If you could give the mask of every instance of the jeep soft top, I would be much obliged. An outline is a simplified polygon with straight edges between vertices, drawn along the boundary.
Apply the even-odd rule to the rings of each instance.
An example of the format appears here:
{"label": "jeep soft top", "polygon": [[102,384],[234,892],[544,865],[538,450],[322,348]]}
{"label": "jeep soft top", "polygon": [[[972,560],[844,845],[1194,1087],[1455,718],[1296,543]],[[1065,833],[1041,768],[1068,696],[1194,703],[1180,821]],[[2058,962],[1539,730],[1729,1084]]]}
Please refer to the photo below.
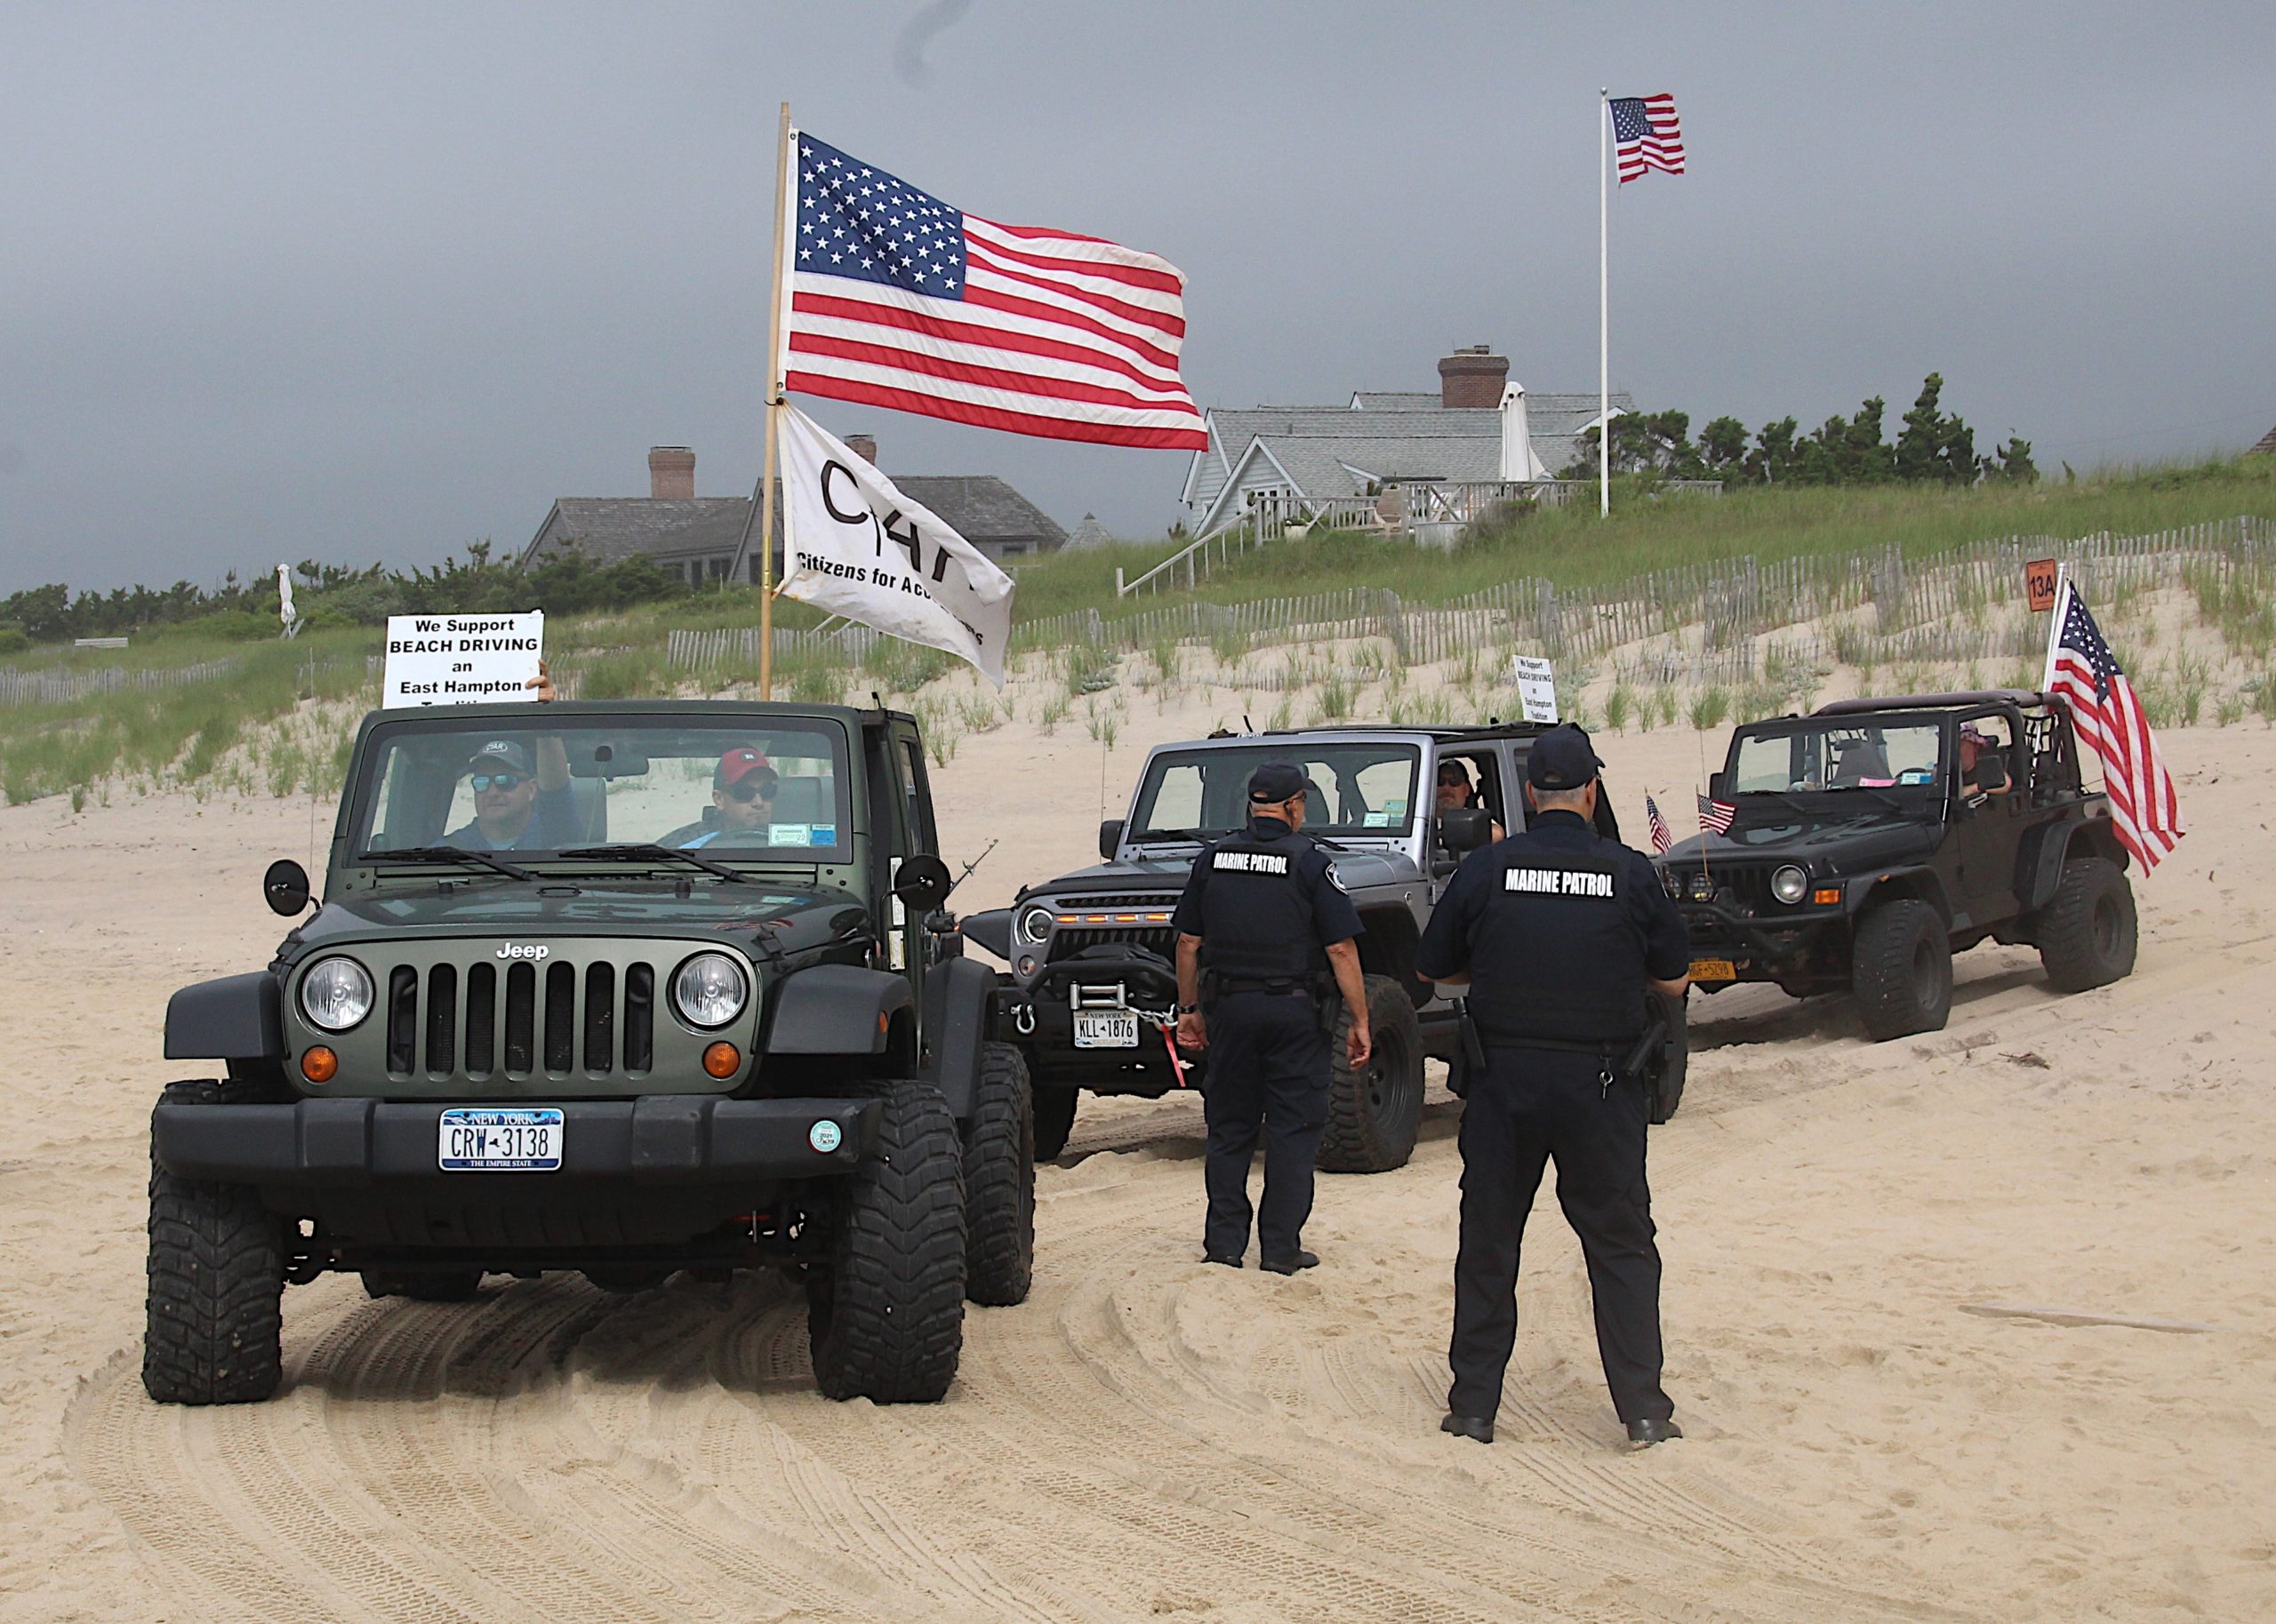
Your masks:
{"label": "jeep soft top", "polygon": [[1692,937],[1694,982],[1710,995],[1739,981],[1772,981],[1796,997],[1843,989],[1854,991],[1868,1032],[1879,1039],[1943,1027],[1950,1012],[1952,954],[1988,940],[2038,947],[2052,984],[2068,991],[2100,985],[2129,972],[2136,949],[2136,914],[2106,796],[2083,786],[2070,715],[2062,704],[2035,691],[1999,690],[1844,700],[1809,714],[1753,721],[1737,728],[1710,796],[1734,809],[1730,829],[1683,841],[1657,860]]}
{"label": "jeep soft top", "polygon": [[[267,969],[181,989],[167,1010],[166,1056],[223,1061],[227,1077],[173,1084],[155,1109],[146,1386],[162,1401],[258,1400],[276,1385],[280,1288],[331,1271],[359,1272],[373,1296],[469,1297],[486,1274],[578,1270],[609,1290],[652,1284],[673,1270],[787,1266],[807,1283],[816,1380],[832,1396],[937,1399],[957,1368],[963,1303],[1022,1300],[1033,1254],[1029,1086],[1017,1049],[995,1040],[994,976],[960,954],[916,720],[888,710],[717,701],[559,702],[374,712],[356,738],[319,908],[291,928]],[[272,908],[296,918],[309,904],[308,876],[283,861],[263,881]]]}

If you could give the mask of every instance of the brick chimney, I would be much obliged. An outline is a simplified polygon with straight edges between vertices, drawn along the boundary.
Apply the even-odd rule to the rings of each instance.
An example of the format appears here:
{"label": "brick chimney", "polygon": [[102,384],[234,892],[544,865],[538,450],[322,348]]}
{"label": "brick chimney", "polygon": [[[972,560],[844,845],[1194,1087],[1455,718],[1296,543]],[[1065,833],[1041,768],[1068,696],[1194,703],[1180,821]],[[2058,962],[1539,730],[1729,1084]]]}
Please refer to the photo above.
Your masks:
{"label": "brick chimney", "polygon": [[1491,354],[1488,346],[1480,344],[1457,349],[1437,364],[1442,382],[1442,408],[1499,408],[1510,371],[1508,358]]}
{"label": "brick chimney", "polygon": [[682,446],[653,446],[648,453],[648,465],[651,476],[651,496],[654,499],[691,499],[694,496],[693,477],[695,457],[691,449]]}
{"label": "brick chimney", "polygon": [[844,444],[855,454],[876,467],[878,455],[877,442],[874,436],[865,434],[848,434],[844,438]]}

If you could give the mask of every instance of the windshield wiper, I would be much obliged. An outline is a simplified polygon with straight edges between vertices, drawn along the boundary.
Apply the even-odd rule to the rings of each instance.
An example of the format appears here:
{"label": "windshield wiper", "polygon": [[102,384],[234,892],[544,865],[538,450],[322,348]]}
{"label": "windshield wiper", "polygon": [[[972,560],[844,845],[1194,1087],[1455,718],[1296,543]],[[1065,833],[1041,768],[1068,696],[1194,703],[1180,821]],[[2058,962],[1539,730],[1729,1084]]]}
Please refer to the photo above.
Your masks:
{"label": "windshield wiper", "polygon": [[565,850],[559,854],[565,858],[608,860],[672,860],[686,862],[717,876],[739,883],[751,883],[749,876],[691,852],[649,843],[628,843]]}
{"label": "windshield wiper", "polygon": [[1203,831],[1189,829],[1163,829],[1145,831],[1128,836],[1128,842],[1134,844],[1189,841],[1196,843],[1205,843],[1228,831]]}
{"label": "windshield wiper", "polygon": [[357,860],[364,862],[408,861],[413,862],[453,862],[482,866],[517,881],[533,882],[540,877],[531,871],[485,852],[445,844],[365,852]]}

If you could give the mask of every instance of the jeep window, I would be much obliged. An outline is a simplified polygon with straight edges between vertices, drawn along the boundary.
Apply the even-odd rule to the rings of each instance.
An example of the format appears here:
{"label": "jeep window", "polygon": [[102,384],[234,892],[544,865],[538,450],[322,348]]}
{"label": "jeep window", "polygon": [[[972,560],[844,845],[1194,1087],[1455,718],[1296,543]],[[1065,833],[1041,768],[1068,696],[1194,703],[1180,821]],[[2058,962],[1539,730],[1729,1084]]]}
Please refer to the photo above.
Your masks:
{"label": "jeep window", "polygon": [[697,852],[717,860],[842,860],[850,844],[844,729],[829,720],[754,716],[749,724],[626,716],[565,716],[553,727],[504,726],[494,717],[471,722],[441,714],[383,726],[375,737],[351,826],[354,852],[376,852],[437,845],[512,852],[522,860],[593,845],[650,844]]}
{"label": "jeep window", "polygon": [[1246,785],[1251,773],[1266,761],[1292,761],[1309,779],[1305,828],[1309,833],[1402,837],[1414,828],[1420,752],[1414,745],[1382,742],[1311,742],[1163,753],[1152,759],[1138,791],[1126,838],[1139,842],[1191,835],[1213,837],[1246,826]]}
{"label": "jeep window", "polygon": [[1728,787],[1737,794],[1866,790],[1940,787],[1943,728],[1935,722],[1882,724],[1840,718],[1822,724],[1740,735],[1734,747]]}

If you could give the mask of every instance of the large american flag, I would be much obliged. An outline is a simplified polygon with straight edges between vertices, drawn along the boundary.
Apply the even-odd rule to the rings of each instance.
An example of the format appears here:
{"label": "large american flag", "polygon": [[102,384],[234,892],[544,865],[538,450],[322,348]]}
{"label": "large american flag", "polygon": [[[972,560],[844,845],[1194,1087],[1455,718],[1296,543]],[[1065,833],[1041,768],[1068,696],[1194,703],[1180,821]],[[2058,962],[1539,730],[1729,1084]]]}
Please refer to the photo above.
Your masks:
{"label": "large american flag", "polygon": [[1609,100],[1620,184],[1640,178],[1648,170],[1656,169],[1671,175],[1682,175],[1685,166],[1679,122],[1671,95],[1663,93],[1637,98],[1619,98]]}
{"label": "large american flag", "polygon": [[1141,447],[1203,449],[1206,444],[1202,417],[1179,377],[1183,330],[1181,274],[1165,260],[1102,239],[1038,228],[1006,226],[967,213],[802,132],[795,134],[797,179],[788,270],[787,388],[1027,435]]}
{"label": "large american flag", "polygon": [[2173,780],[2163,765],[2152,730],[2133,688],[2075,588],[2066,580],[2056,610],[2057,628],[2052,648],[2049,690],[2068,704],[2077,736],[2101,761],[2116,834],[2146,872],[2174,850],[2185,829]]}

